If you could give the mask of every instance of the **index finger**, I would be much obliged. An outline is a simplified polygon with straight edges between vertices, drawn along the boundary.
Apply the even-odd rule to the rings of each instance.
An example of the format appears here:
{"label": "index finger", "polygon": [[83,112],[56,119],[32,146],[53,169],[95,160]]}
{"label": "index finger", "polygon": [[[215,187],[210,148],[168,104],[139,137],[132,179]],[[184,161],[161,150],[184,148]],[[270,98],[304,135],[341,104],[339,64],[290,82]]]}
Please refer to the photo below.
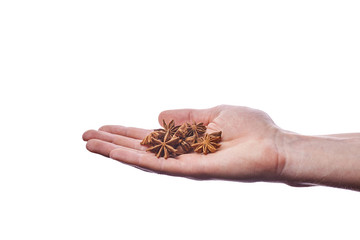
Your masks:
{"label": "index finger", "polygon": [[168,110],[164,111],[159,114],[158,119],[159,122],[162,126],[162,120],[165,120],[167,122],[174,120],[176,124],[181,124],[185,122],[201,122],[205,125],[208,125],[216,116],[219,113],[220,109],[219,107],[212,107],[214,108],[204,109],[182,109]]}

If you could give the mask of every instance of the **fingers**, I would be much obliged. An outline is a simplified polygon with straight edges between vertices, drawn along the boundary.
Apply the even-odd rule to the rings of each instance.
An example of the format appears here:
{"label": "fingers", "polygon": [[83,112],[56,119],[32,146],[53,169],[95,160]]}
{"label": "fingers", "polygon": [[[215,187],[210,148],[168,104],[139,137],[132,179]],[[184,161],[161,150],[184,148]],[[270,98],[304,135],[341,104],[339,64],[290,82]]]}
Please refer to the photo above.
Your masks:
{"label": "fingers", "polygon": [[104,156],[109,157],[111,151],[115,149],[120,147],[120,146],[115,144],[104,141],[97,139],[92,139],[87,142],[86,147],[90,152],[96,153]]}
{"label": "fingers", "polygon": [[158,158],[153,154],[145,151],[146,147],[139,144],[141,140],[122,136],[106,132],[93,130],[86,131],[83,136],[84,140],[87,141],[86,148],[91,152],[102,155],[106,157],[110,157],[123,163],[148,171],[175,176],[187,177],[197,179],[208,179],[210,175],[209,161],[208,156],[205,160],[205,156],[197,154],[187,154],[179,156],[176,158],[170,158],[166,159],[162,158]]}
{"label": "fingers", "polygon": [[199,179],[203,179],[207,178],[206,163],[201,156],[197,156],[194,154],[188,154],[188,156],[182,155],[176,158],[170,158],[166,159],[162,158],[158,158],[152,154],[147,152],[132,149],[124,148],[116,148],[110,152],[110,158],[117,160],[123,163],[138,167],[138,168],[152,171],[153,172],[175,176],[190,177]]}
{"label": "fingers", "polygon": [[215,108],[205,109],[188,109],[170,110],[164,111],[160,113],[158,119],[160,124],[162,125],[162,121],[164,120],[167,122],[174,120],[176,124],[181,124],[185,122],[190,122],[194,121],[198,122],[202,122],[206,125],[208,125],[216,116],[219,112],[220,111],[219,107],[213,107]]}
{"label": "fingers", "polygon": [[121,162],[141,169],[147,171],[176,176],[189,177],[197,179],[206,179],[208,175],[206,169],[206,165],[208,160],[204,161],[203,156],[199,156],[196,154],[188,154],[188,156],[182,155],[176,158],[170,158],[166,159],[162,158],[157,158],[154,154],[139,150],[128,148],[109,142],[98,139],[91,139],[86,143],[86,148],[91,152],[105,156]]}
{"label": "fingers", "polygon": [[89,130],[83,134],[83,138],[86,142],[87,141],[91,139],[96,139],[108,142],[117,145],[125,147],[130,148],[141,150],[146,150],[146,147],[140,144],[141,140],[127,137],[110,133],[106,132],[93,130]]}
{"label": "fingers", "polygon": [[142,139],[146,136],[152,131],[150,130],[145,129],[130,127],[126,127],[118,125],[105,125],[98,129],[101,131],[102,131],[115,134],[137,139]]}
{"label": "fingers", "polygon": [[117,145],[112,143],[97,139],[90,139],[87,143],[86,148],[91,152],[105,156],[121,162],[138,168],[147,171],[176,176],[189,177],[197,179],[203,179],[207,178],[205,172],[200,170],[205,168],[201,167],[202,160],[194,158],[194,155],[189,157],[183,156],[183,155],[177,158],[179,159],[171,158],[166,159],[162,158],[158,158],[151,153],[146,152]]}

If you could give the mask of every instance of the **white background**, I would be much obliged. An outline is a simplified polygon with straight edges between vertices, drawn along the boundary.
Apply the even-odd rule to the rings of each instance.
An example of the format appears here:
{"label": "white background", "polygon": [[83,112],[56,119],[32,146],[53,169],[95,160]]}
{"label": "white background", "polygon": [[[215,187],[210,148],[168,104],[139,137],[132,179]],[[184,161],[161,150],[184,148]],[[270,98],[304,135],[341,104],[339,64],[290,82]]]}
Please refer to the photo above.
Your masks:
{"label": "white background", "polygon": [[157,116],[161,110],[179,108],[206,108],[221,104],[242,105],[265,110],[280,127],[303,134],[319,134],[349,132],[360,132],[359,91],[357,84],[360,78],[360,4],[356,1],[91,1],[4,1],[0,2],[0,193],[0,239],[241,239],[359,239],[360,196],[358,192],[324,187],[296,188],[274,183],[242,183],[218,181],[196,181],[147,173],[86,151],[81,135],[85,130],[111,124],[149,128],[158,128]]}

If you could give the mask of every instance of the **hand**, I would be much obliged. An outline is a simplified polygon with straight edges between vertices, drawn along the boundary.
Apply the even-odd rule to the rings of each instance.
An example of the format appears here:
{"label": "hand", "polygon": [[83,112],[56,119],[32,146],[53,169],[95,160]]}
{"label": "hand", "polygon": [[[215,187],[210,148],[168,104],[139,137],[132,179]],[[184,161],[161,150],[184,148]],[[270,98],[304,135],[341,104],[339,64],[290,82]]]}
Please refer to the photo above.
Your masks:
{"label": "hand", "polygon": [[147,147],[140,145],[141,140],[153,130],[110,125],[104,126],[97,130],[89,130],[83,134],[83,140],[88,141],[86,146],[89,151],[103,155],[119,161],[145,170],[163,174],[186,177],[196,179],[222,179],[240,181],[276,181],[285,160],[279,159],[276,143],[276,138],[280,130],[266,113],[251,108],[222,105],[213,108],[200,110],[188,109],[163,111],[158,117],[161,124],[163,119],[167,122],[174,119],[177,125],[187,122],[202,122],[208,127],[207,132],[222,131],[222,139],[221,146],[217,152],[206,155],[196,153],[184,154],[170,159],[158,158],[152,153],[146,152]]}

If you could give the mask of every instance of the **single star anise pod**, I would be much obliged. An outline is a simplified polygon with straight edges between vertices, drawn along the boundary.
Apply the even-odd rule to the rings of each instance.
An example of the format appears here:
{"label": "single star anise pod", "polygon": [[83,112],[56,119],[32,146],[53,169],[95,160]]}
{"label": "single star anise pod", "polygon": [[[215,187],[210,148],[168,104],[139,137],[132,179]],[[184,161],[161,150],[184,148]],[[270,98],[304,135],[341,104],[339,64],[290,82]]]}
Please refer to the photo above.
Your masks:
{"label": "single star anise pod", "polygon": [[188,136],[195,136],[197,138],[201,135],[205,133],[206,129],[206,125],[205,127],[202,122],[197,124],[198,123],[194,122],[191,124],[187,123],[188,130],[187,131]]}
{"label": "single star anise pod", "polygon": [[163,124],[164,130],[165,132],[169,132],[171,137],[172,136],[173,136],[180,126],[176,126],[175,123],[175,121],[173,120],[170,121],[170,123],[166,124],[165,120],[163,120]]}
{"label": "single star anise pod", "polygon": [[153,146],[147,149],[146,151],[149,151],[155,153],[157,158],[162,157],[164,157],[166,160],[170,155],[174,155],[178,152],[177,151],[175,148],[179,141],[179,139],[180,138],[176,137],[171,138],[170,133],[170,131],[167,131],[165,135],[163,140],[155,139],[157,138],[152,138],[152,142]]}
{"label": "single star anise pod", "polygon": [[187,123],[183,123],[185,124],[180,125],[177,130],[174,134],[174,136],[178,137],[182,139],[184,139],[186,136],[188,132],[188,130]]}
{"label": "single star anise pod", "polygon": [[164,137],[165,133],[165,132],[157,130],[156,130],[152,132],[144,138],[140,144],[143,145],[150,145],[152,144],[152,140],[153,138],[156,139],[162,139]]}
{"label": "single star anise pod", "polygon": [[192,148],[194,148],[194,151],[200,153],[204,153],[205,155],[210,152],[213,153],[217,151],[217,149],[222,145],[218,143],[221,141],[221,130],[220,132],[216,132],[211,134],[207,134],[207,133],[202,137],[198,139],[197,143],[193,144],[192,143]]}
{"label": "single star anise pod", "polygon": [[182,154],[191,152],[193,150],[192,145],[195,141],[191,140],[194,138],[192,137],[188,137],[184,138],[180,138],[179,142],[179,146],[177,148],[178,154]]}
{"label": "single star anise pod", "polygon": [[195,136],[193,136],[187,137],[189,128],[187,123],[183,123],[177,130],[174,135],[175,137],[179,137],[179,144],[177,148],[177,153],[178,155],[191,152],[193,150],[191,146],[194,142],[195,144]]}

